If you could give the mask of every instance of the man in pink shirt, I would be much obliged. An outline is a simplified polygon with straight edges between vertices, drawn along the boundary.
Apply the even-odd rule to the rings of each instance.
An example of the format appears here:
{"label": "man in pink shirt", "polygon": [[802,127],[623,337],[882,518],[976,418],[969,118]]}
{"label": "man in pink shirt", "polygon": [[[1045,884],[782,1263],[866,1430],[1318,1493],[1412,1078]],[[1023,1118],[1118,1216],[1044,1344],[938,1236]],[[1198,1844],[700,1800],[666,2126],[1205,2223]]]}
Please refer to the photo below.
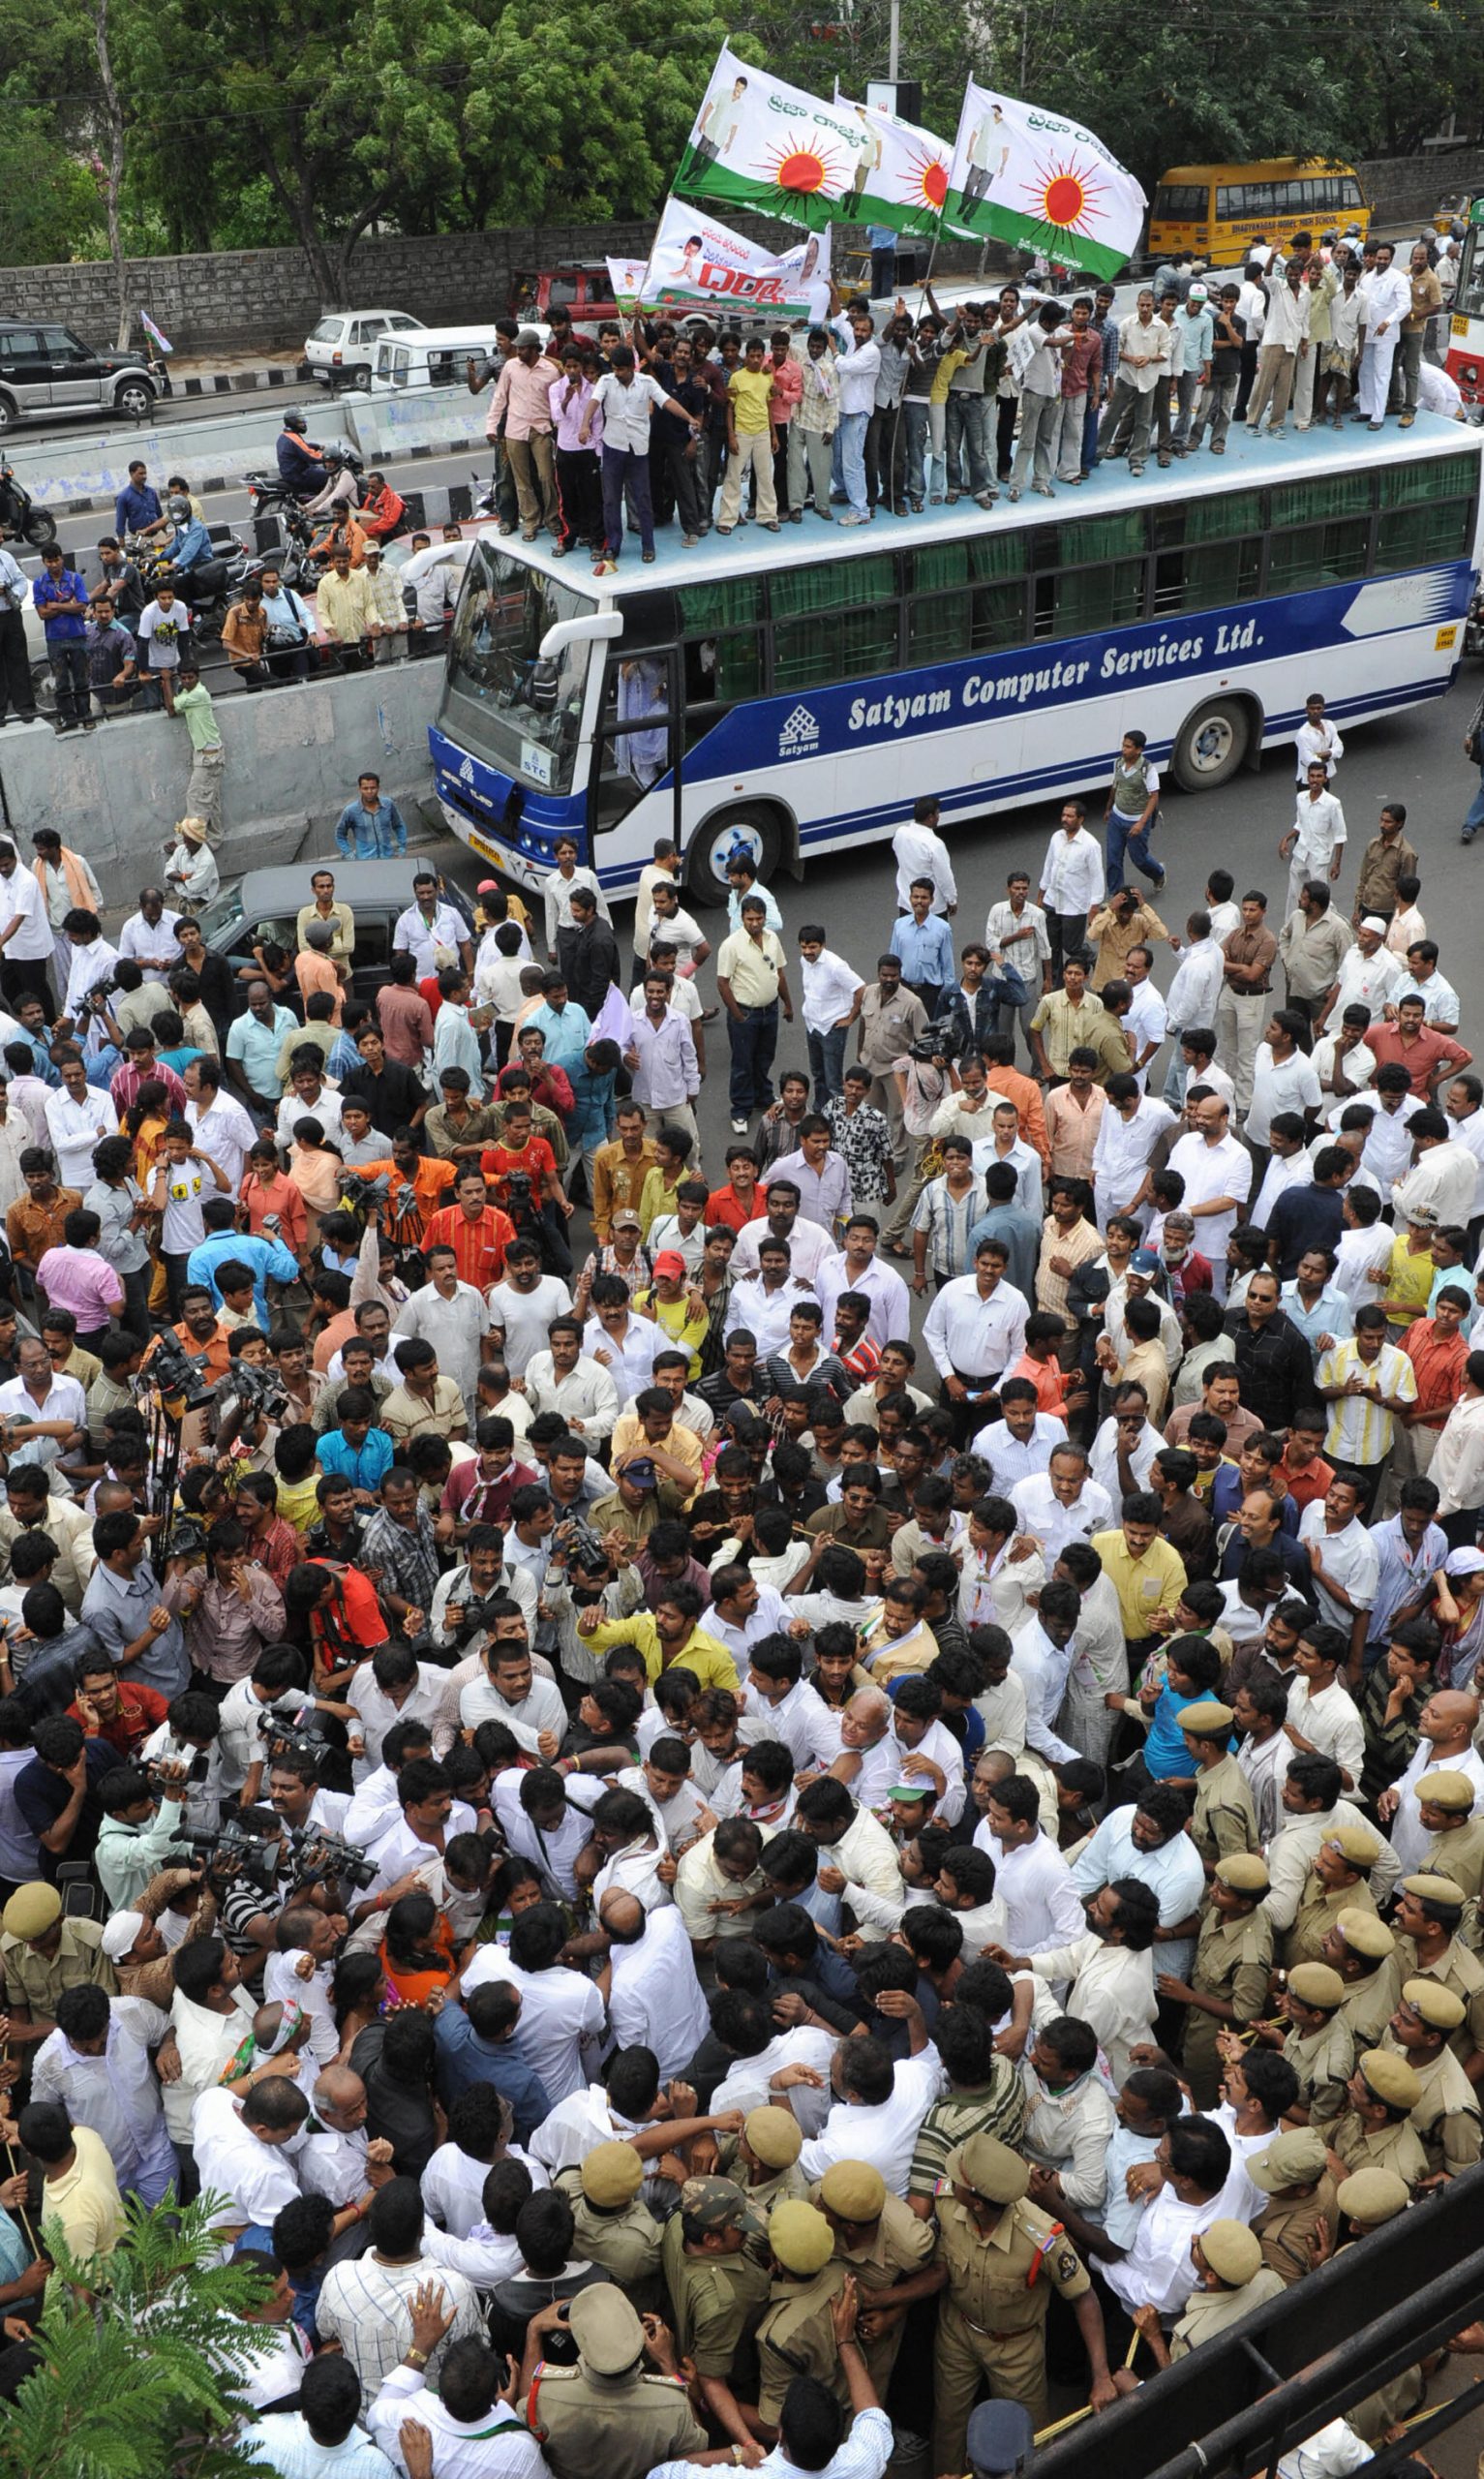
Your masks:
{"label": "man in pink shirt", "polygon": [[306,945],[296,956],[294,968],[302,998],[306,1005],[313,995],[322,991],[332,997],[334,1008],[329,1022],[338,1026],[341,1023],[343,989],[340,971],[330,954],[338,925],[333,921],[315,920],[308,924],[304,933]]}
{"label": "man in pink shirt", "polygon": [[550,390],[560,376],[558,366],[544,354],[538,335],[528,329],[522,331],[513,353],[506,361],[494,389],[487,423],[487,435],[494,441],[503,420],[505,454],[515,478],[524,540],[532,541],[543,524],[555,533],[560,531],[555,460],[555,440]]}
{"label": "man in pink shirt", "polygon": [[432,1012],[416,986],[414,959],[409,951],[394,951],[388,961],[389,980],[376,993],[375,1007],[387,1056],[420,1073],[426,1054],[431,1051],[434,1035]]}
{"label": "man in pink shirt", "polygon": [[98,1214],[79,1206],[66,1216],[63,1227],[64,1244],[45,1251],[38,1268],[37,1281],[49,1306],[68,1310],[77,1321],[76,1344],[85,1350],[93,1350],[123,1307],[124,1295],[120,1277],[97,1249],[102,1227]]}
{"label": "man in pink shirt", "polygon": [[774,485],[779,513],[794,514],[789,502],[787,481],[789,424],[798,410],[803,395],[803,376],[802,364],[791,355],[789,331],[780,330],[772,335],[769,354],[763,367],[772,375],[769,409],[778,442],[774,462]]}

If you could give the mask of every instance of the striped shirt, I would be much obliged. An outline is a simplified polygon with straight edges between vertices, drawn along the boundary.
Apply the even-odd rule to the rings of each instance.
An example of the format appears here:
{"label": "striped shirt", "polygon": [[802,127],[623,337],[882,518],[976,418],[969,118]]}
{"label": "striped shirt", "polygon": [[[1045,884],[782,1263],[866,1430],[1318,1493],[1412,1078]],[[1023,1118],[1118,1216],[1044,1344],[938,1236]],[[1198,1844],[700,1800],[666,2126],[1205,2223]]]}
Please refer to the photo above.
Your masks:
{"label": "striped shirt", "polygon": [[949,2156],[974,2134],[989,2134],[1016,2152],[1019,2148],[1025,2113],[1025,2096],[1020,2077],[1010,2060],[997,2055],[989,2084],[949,2093],[931,2105],[919,2132],[909,2174],[908,2194],[930,2196],[944,2177]]}

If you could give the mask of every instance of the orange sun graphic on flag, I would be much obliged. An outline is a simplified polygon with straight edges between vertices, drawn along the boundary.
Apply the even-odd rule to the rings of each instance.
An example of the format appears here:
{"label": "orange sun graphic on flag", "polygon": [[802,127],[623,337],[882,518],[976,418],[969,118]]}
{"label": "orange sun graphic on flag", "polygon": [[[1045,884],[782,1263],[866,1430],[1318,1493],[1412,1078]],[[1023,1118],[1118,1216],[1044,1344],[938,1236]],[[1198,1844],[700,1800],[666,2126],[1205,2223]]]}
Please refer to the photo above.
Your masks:
{"label": "orange sun graphic on flag", "polygon": [[908,202],[915,206],[921,205],[933,212],[940,212],[947,199],[949,168],[946,159],[915,144],[909,151],[909,168],[905,184]]}
{"label": "orange sun graphic on flag", "polygon": [[1105,216],[1105,209],[1097,202],[1104,185],[1093,168],[1075,160],[1038,164],[1034,180],[1024,187],[1038,219],[1047,227],[1063,232],[1087,231]]}
{"label": "orange sun graphic on flag", "polygon": [[833,149],[807,142],[788,149],[775,148],[767,157],[764,168],[776,187],[788,194],[802,196],[836,191],[840,185],[840,177]]}

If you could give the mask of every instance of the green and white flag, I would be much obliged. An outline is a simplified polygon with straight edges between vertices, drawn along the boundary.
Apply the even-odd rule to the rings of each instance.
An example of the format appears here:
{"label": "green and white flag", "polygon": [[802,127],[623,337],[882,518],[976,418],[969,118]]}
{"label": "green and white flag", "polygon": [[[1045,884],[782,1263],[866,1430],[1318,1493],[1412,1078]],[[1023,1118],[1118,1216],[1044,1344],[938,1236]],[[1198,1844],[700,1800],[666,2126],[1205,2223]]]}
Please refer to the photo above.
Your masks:
{"label": "green and white flag", "polygon": [[1137,247],[1147,201],[1139,184],[1094,134],[1073,121],[984,88],[971,80],[967,86],[950,170],[943,230],[971,238],[994,238],[1095,276],[1115,278]]}
{"label": "green and white flag", "polygon": [[867,170],[863,203],[842,202],[841,215],[887,227],[905,234],[936,239],[948,189],[953,148],[949,142],[877,107],[851,103],[835,88],[835,107],[841,112],[855,115],[870,137],[873,152]]}
{"label": "green and white flag", "polygon": [[924,161],[918,195],[885,169],[920,137],[928,149],[937,143],[865,106],[825,102],[742,61],[724,46],[675,176],[675,192],[725,207],[745,207],[819,231],[836,220],[874,223],[910,233],[932,229],[924,219],[931,199],[920,184],[929,176],[930,161]]}

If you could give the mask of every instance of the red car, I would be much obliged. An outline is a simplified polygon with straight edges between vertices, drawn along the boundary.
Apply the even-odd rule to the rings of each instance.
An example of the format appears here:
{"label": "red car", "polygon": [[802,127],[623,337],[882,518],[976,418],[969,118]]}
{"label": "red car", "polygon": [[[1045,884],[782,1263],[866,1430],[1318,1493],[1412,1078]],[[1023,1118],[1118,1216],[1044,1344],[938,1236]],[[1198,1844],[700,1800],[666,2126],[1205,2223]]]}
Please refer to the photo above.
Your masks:
{"label": "red car", "polygon": [[519,319],[533,319],[549,324],[553,309],[567,309],[576,327],[595,327],[600,321],[615,320],[620,316],[605,261],[599,260],[532,271],[516,271],[509,300],[509,314]]}

